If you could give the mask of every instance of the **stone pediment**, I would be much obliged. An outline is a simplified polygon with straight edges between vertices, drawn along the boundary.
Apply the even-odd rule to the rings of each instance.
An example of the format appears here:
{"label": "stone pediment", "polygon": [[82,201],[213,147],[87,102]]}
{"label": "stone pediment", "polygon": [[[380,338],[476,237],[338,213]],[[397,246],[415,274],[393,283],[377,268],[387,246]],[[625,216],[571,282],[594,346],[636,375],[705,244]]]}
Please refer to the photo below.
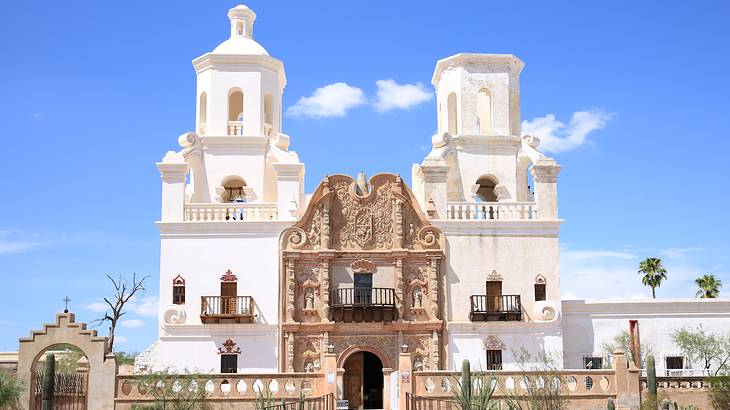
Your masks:
{"label": "stone pediment", "polygon": [[414,196],[399,176],[394,174],[377,174],[372,177],[365,187],[360,186],[352,177],[344,175],[335,175],[326,177],[314,192],[304,216],[292,227],[282,233],[282,249],[291,251],[302,250],[370,251],[409,250],[443,250],[443,234],[436,228],[430,224],[421,210]]}

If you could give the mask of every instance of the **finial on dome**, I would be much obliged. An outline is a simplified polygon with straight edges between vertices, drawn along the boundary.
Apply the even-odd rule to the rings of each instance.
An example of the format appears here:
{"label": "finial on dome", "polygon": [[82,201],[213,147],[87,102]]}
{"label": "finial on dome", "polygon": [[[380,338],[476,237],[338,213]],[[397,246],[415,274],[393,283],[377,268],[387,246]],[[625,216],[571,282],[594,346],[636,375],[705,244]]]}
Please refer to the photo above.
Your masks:
{"label": "finial on dome", "polygon": [[228,10],[228,16],[231,23],[231,38],[241,37],[248,38],[253,38],[253,24],[256,18],[256,14],[251,9],[242,4]]}

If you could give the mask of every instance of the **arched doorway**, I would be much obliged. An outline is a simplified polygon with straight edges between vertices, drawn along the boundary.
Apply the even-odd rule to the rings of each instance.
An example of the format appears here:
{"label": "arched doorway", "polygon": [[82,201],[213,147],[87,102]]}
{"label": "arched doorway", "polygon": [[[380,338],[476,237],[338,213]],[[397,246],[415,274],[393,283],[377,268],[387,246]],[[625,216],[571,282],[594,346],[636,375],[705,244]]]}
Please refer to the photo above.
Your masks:
{"label": "arched doorway", "polygon": [[[47,347],[37,354],[31,365],[31,403],[28,409],[35,410],[40,410],[42,406],[42,387],[45,378],[50,377],[54,379],[54,408],[73,409],[83,410],[87,408],[88,376],[90,370],[89,365],[89,360],[85,352],[75,345],[67,343],[59,343]],[[51,354],[55,360],[55,370],[53,374],[45,374],[45,362]]]}
{"label": "arched doorway", "polygon": [[352,354],[347,358],[343,366],[345,370],[343,377],[343,398],[349,401],[349,407],[352,409],[383,409],[383,389],[384,385],[383,364],[379,357],[375,354],[367,351],[360,351]]}

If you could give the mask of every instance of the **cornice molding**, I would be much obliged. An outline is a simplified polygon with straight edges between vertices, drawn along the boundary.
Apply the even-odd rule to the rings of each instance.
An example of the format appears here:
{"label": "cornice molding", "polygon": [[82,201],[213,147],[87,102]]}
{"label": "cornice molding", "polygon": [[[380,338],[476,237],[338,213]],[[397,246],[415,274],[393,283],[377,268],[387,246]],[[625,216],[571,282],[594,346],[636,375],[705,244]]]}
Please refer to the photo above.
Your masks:
{"label": "cornice molding", "polygon": [[561,224],[565,221],[561,220],[526,220],[518,221],[484,220],[431,220],[432,224],[437,227],[447,236],[451,235],[466,236],[537,236],[558,237]]}
{"label": "cornice molding", "polygon": [[189,238],[214,237],[267,238],[279,238],[280,234],[294,223],[293,221],[276,220],[278,221],[237,221],[232,223],[231,221],[181,222],[167,222],[157,221],[155,223],[160,233],[161,238],[180,238],[191,237]]}
{"label": "cornice molding", "polygon": [[228,54],[215,54],[209,52],[193,60],[192,63],[197,75],[206,70],[211,69],[219,71],[235,71],[239,72],[246,71],[266,70],[278,75],[280,85],[282,89],[286,86],[286,79],[283,62],[282,61],[268,55],[250,55]]}

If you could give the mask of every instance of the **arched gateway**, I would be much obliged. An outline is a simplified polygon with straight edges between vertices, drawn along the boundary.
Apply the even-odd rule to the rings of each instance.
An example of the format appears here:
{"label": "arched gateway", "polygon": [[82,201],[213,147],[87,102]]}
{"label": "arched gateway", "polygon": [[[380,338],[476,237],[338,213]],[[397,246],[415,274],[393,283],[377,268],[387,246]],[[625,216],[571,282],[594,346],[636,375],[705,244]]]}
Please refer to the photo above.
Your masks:
{"label": "arched gateway", "polygon": [[425,369],[439,369],[443,350],[442,331],[443,276],[441,269],[443,258],[443,234],[428,222],[411,192],[397,174],[377,174],[368,181],[362,173],[356,181],[349,176],[335,175],[326,177],[315,191],[304,215],[294,226],[285,230],[281,237],[281,304],[280,369],[288,372],[319,371],[324,353],[329,347],[338,356],[339,382],[346,397],[354,408],[385,408],[389,402],[390,374],[397,363],[398,352],[403,344],[409,345],[414,367]]}

